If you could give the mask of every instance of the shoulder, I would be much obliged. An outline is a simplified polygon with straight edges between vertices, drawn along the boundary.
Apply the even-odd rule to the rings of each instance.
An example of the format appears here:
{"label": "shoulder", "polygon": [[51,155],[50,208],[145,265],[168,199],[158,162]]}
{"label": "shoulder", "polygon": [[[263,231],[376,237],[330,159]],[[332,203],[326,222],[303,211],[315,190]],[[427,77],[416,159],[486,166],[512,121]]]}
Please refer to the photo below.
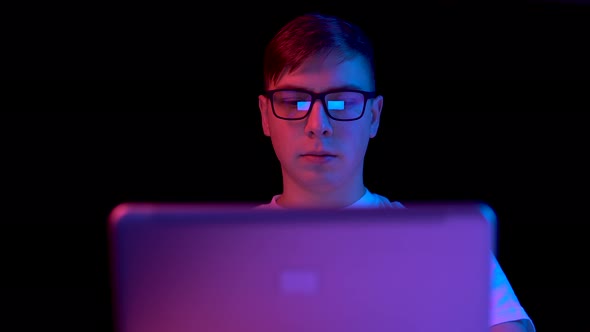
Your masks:
{"label": "shoulder", "polygon": [[255,206],[254,209],[280,209],[284,208],[277,204],[277,200],[280,196],[280,194],[277,194],[272,197],[271,201],[267,203],[263,203]]}
{"label": "shoulder", "polygon": [[403,204],[397,201],[392,201],[386,197],[372,192],[367,189],[364,195],[356,202],[349,206],[349,208],[404,208]]}
{"label": "shoulder", "polygon": [[520,321],[527,327],[526,332],[534,332],[536,331],[531,319],[520,303],[507,277],[501,267],[495,256],[491,252],[491,307],[490,326],[511,321]]}

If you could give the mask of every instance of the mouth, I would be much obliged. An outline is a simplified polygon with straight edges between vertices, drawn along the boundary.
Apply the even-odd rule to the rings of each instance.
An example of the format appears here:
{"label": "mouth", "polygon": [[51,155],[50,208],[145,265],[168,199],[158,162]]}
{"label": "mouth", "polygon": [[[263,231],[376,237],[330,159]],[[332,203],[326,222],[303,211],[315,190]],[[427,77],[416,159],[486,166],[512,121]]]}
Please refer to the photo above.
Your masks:
{"label": "mouth", "polygon": [[337,157],[337,155],[327,152],[311,152],[309,153],[305,153],[300,155],[302,159],[303,160],[307,163],[318,165],[323,165],[331,163],[335,161]]}
{"label": "mouth", "polygon": [[323,158],[332,157],[336,157],[336,155],[334,154],[329,153],[325,152],[314,152],[310,153],[305,153],[300,156],[305,157],[312,157]]}

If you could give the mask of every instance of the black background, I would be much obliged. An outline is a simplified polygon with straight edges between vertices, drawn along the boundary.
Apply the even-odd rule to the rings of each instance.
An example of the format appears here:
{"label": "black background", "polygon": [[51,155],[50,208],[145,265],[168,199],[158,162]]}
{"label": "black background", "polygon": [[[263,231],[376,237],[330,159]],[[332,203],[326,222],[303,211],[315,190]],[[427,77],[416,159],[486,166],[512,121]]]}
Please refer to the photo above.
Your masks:
{"label": "black background", "polygon": [[3,323],[15,323],[18,331],[52,327],[64,331],[109,331],[111,326],[106,227],[106,219],[113,206],[124,201],[232,201],[265,202],[281,190],[279,165],[260,126],[256,97],[261,88],[262,48],[279,26],[298,13],[318,9],[346,16],[365,27],[376,43],[378,88],[385,98],[380,132],[370,145],[366,165],[365,183],[373,191],[399,201],[484,199],[495,209],[499,219],[499,260],[521,301],[541,331],[588,330],[582,323],[589,294],[585,230],[588,178],[587,173],[588,29],[590,8],[581,2],[465,2],[448,0],[382,4],[372,1],[346,5],[328,1],[290,6],[275,3],[234,5],[229,3],[146,3],[24,4],[9,11],[2,76],[13,81],[4,82],[1,120],[3,181],[2,286]]}

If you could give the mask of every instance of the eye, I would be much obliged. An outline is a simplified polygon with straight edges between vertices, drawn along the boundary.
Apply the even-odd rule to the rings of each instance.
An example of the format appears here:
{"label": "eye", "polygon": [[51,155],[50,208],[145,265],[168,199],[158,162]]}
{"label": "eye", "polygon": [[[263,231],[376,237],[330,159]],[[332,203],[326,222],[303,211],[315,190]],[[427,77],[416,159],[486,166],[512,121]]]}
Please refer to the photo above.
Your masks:
{"label": "eye", "polygon": [[343,100],[330,100],[326,103],[329,105],[327,105],[329,110],[344,110],[345,108],[345,101]]}
{"label": "eye", "polygon": [[311,102],[309,101],[298,101],[297,104],[297,110],[302,111],[306,111],[310,108]]}

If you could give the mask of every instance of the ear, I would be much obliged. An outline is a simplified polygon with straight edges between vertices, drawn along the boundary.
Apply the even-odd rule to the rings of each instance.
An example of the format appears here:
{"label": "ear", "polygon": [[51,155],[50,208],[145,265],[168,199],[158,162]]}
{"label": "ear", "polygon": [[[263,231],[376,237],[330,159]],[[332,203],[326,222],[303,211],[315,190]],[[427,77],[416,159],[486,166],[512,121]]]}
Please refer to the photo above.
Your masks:
{"label": "ear", "polygon": [[270,105],[269,101],[267,97],[263,95],[259,95],[258,97],[259,101],[259,108],[261,115],[262,126],[264,135],[266,136],[270,136],[270,132],[268,120],[269,118]]}
{"label": "ear", "polygon": [[370,133],[370,137],[372,138],[376,136],[379,127],[380,119],[381,112],[383,104],[383,96],[379,95],[372,100],[372,101],[370,109],[371,116]]}

